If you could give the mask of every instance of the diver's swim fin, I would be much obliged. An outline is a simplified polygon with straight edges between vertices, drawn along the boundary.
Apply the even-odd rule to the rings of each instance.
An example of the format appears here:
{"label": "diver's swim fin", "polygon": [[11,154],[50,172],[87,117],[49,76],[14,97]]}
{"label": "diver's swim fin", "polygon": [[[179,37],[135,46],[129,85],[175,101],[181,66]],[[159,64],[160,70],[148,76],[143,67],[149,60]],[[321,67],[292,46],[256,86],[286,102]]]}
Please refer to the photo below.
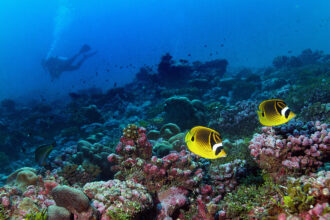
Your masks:
{"label": "diver's swim fin", "polygon": [[86,59],[97,54],[97,51],[95,51],[93,52],[88,54],[84,54],[84,59]]}
{"label": "diver's swim fin", "polygon": [[80,53],[85,53],[91,50],[91,47],[89,45],[85,44],[81,47],[79,54]]}

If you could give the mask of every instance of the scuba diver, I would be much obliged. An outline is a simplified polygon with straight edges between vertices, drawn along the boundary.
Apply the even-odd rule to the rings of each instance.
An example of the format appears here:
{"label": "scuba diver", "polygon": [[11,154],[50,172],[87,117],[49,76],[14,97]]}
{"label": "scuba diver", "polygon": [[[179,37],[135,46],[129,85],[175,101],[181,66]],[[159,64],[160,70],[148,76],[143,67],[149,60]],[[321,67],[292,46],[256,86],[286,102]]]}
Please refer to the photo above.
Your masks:
{"label": "scuba diver", "polygon": [[[51,57],[44,59],[41,62],[42,67],[43,65],[44,70],[49,72],[51,76],[52,81],[55,79],[59,78],[62,73],[68,71],[74,71],[79,69],[86,59],[94,55],[98,52],[94,51],[96,52],[87,53],[91,50],[91,47],[86,44],[84,45],[83,45],[79,52],[70,58],[55,56],[56,57]],[[78,61],[76,61],[78,57],[82,58]]]}

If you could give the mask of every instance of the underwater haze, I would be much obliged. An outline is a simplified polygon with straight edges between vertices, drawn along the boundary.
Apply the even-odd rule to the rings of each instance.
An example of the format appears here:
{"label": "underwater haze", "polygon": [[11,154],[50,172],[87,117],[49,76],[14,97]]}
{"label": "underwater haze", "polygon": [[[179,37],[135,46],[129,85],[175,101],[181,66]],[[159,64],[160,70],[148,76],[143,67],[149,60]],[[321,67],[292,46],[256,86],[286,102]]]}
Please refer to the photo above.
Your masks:
{"label": "underwater haze", "polygon": [[116,0],[1,0],[0,5],[0,220],[186,220],[272,219],[285,220],[325,220],[330,218],[330,0]]}
{"label": "underwater haze", "polygon": [[[96,86],[105,89],[111,88],[115,82],[120,85],[131,81],[140,66],[157,64],[164,53],[168,52],[176,58],[193,61],[226,58],[230,63],[230,67],[244,66],[259,67],[270,64],[274,56],[292,51],[293,56],[306,48],[330,50],[328,40],[330,36],[329,12],[330,4],[327,0],[310,1],[306,0],[281,1],[243,0],[218,0],[202,1],[196,0],[178,1],[170,0],[165,2],[149,0],[139,1],[126,0],[120,1],[99,1],[95,2],[74,0],[26,1],[1,1],[0,6],[1,33],[0,40],[0,98],[19,98],[28,99],[43,94],[49,100],[78,89]],[[72,56],[85,42],[99,53],[87,62],[78,71],[65,73],[59,80],[51,82],[49,75],[41,68],[40,61],[48,55]],[[129,68],[119,69],[131,64]],[[95,76],[97,70],[99,75]]]}

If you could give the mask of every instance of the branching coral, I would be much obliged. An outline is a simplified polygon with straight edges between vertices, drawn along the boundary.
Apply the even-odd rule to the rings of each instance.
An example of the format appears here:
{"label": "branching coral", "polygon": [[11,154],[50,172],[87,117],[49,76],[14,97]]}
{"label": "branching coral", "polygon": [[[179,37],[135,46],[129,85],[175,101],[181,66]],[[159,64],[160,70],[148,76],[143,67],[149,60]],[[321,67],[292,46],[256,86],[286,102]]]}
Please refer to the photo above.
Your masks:
{"label": "branching coral", "polygon": [[330,132],[327,127],[327,124],[321,124],[320,122],[316,122],[313,127],[314,132],[308,133],[295,137],[291,135],[287,137],[282,135],[276,135],[274,130],[269,127],[263,127],[263,134],[256,134],[250,143],[251,154],[255,159],[262,169],[266,170],[273,175],[273,177],[279,180],[286,174],[294,175],[295,174],[307,174],[314,171],[322,165],[324,160],[329,157],[330,149]]}

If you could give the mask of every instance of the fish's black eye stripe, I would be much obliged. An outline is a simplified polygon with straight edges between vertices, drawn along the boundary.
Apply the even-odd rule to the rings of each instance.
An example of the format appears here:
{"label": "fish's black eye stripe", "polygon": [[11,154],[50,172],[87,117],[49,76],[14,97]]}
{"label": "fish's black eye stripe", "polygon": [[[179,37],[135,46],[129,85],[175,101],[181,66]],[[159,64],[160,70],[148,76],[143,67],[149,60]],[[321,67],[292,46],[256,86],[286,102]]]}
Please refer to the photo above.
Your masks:
{"label": "fish's black eye stripe", "polygon": [[289,110],[291,109],[287,109],[285,112],[285,118],[288,118],[291,111]]}
{"label": "fish's black eye stripe", "polygon": [[220,146],[218,147],[217,148],[215,152],[215,155],[217,155],[221,152],[222,148]]}

